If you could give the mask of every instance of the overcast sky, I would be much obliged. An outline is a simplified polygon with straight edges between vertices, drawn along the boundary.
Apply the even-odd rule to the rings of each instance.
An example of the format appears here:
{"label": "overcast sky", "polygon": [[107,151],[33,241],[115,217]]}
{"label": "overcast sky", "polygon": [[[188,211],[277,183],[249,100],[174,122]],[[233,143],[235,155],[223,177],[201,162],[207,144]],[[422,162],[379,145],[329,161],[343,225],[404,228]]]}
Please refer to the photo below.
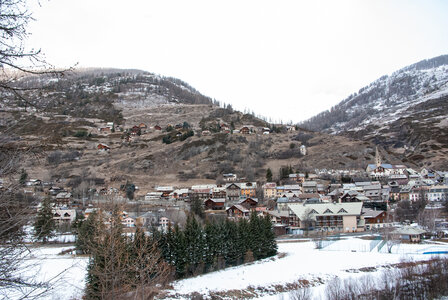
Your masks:
{"label": "overcast sky", "polygon": [[379,77],[421,60],[448,53],[448,1],[377,0],[363,1],[358,0],[298,1],[250,1],[130,0],[126,1],[104,0],[43,0],[31,9],[36,20],[29,28],[31,33],[29,45],[43,50],[48,61],[59,68],[77,64],[82,67],[101,67],[134,68],[182,79],[204,94],[223,102],[230,103],[239,110],[249,109],[274,120],[299,122],[329,108]]}

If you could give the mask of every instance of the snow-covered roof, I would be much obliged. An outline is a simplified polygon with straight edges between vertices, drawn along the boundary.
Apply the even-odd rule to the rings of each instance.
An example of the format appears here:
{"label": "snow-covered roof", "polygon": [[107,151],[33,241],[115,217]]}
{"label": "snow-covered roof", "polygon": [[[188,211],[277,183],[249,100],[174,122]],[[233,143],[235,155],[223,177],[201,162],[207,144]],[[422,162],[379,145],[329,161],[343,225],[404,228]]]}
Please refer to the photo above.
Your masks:
{"label": "snow-covered roof", "polygon": [[301,219],[305,218],[310,211],[314,217],[319,216],[328,216],[335,215],[339,216],[350,215],[361,215],[361,213],[363,202],[352,202],[350,203],[327,203],[305,204],[289,204],[288,207],[293,211],[295,215]]}
{"label": "snow-covered roof", "polygon": [[422,229],[416,227],[410,226],[405,226],[401,228],[398,228],[392,232],[395,234],[406,235],[419,235],[425,233],[426,231]]}

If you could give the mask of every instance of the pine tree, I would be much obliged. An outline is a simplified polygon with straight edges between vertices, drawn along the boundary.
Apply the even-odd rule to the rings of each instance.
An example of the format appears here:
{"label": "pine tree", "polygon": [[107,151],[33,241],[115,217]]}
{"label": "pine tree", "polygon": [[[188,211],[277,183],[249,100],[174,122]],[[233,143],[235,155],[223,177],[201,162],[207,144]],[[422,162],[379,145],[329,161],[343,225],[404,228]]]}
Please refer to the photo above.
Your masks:
{"label": "pine tree", "polygon": [[185,238],[186,250],[186,261],[188,268],[188,274],[192,275],[198,272],[201,273],[201,271],[196,269],[200,266],[204,264],[204,237],[201,225],[200,225],[192,214],[187,217],[187,221],[184,233]]}
{"label": "pine tree", "polygon": [[249,233],[250,228],[247,219],[243,218],[239,220],[238,225],[238,239],[237,248],[240,254],[241,255],[239,256],[244,258],[247,252],[250,248],[250,231]]}
{"label": "pine tree", "polygon": [[56,226],[55,222],[53,218],[53,213],[51,203],[49,198],[47,198],[42,201],[42,205],[38,212],[34,225],[34,236],[37,240],[41,240],[45,244],[49,238],[53,237]]}
{"label": "pine tree", "polygon": [[215,263],[215,259],[218,255],[219,248],[219,244],[218,227],[216,223],[207,222],[204,229],[205,239],[205,267],[207,271],[214,271],[216,267]]}
{"label": "pine tree", "polygon": [[204,207],[202,201],[197,197],[193,197],[193,198],[191,201],[191,212],[193,213],[202,219],[206,218],[205,217]]}
{"label": "pine tree", "polygon": [[241,259],[240,253],[238,251],[238,229],[236,223],[227,219],[224,224],[224,232],[226,244],[226,253],[224,257],[227,266],[235,265],[239,263]]}
{"label": "pine tree", "polygon": [[272,172],[270,168],[268,168],[266,172],[266,181],[268,182],[272,182],[272,176],[273,176]]}
{"label": "pine tree", "polygon": [[261,258],[264,258],[276,255],[277,253],[277,244],[275,240],[275,235],[272,228],[272,222],[269,216],[265,216],[260,219],[262,234],[261,254]]}
{"label": "pine tree", "polygon": [[177,224],[176,224],[174,228],[173,237],[173,264],[175,268],[176,276],[178,278],[183,278],[186,274],[187,263],[186,246],[185,236],[183,232]]}
{"label": "pine tree", "polygon": [[25,185],[26,182],[28,178],[28,176],[27,172],[23,169],[21,171],[20,179],[19,177],[19,182],[21,185]]}
{"label": "pine tree", "polygon": [[77,236],[75,244],[77,251],[83,254],[91,253],[90,249],[95,247],[95,238],[100,231],[104,230],[104,226],[101,221],[98,213],[95,211],[89,215],[87,219],[79,223],[77,230]]}
{"label": "pine tree", "polygon": [[261,250],[263,239],[261,227],[260,220],[256,213],[252,213],[250,217],[249,228],[250,237],[249,242],[249,249],[253,252],[253,256],[255,260],[256,260],[260,259],[262,255]]}

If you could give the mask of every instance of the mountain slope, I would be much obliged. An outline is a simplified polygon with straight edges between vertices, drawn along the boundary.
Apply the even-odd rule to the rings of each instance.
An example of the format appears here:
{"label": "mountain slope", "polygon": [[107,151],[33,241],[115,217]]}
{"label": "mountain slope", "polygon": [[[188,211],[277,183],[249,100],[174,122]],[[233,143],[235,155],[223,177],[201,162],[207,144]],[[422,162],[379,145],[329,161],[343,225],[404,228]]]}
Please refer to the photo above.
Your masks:
{"label": "mountain slope", "polygon": [[448,116],[448,54],[431,59],[422,61],[402,69],[389,76],[384,76],[350,96],[328,111],[323,112],[306,121],[301,125],[309,129],[335,134],[342,134],[359,139],[374,142],[383,146],[392,152],[401,155],[404,161],[409,161],[420,165],[447,168],[447,164],[443,158],[448,147],[448,137],[446,120]]}
{"label": "mountain slope", "polygon": [[[31,177],[77,187],[83,182],[96,183],[97,187],[118,187],[127,182],[132,182],[142,188],[139,193],[145,193],[156,185],[170,185],[185,186],[207,182],[213,182],[224,173],[235,173],[249,180],[265,180],[266,168],[271,168],[275,178],[281,166],[288,166],[303,172],[318,169],[364,169],[366,164],[374,162],[375,148],[372,143],[356,140],[342,136],[334,137],[327,134],[300,129],[290,132],[283,126],[274,126],[249,114],[234,111],[230,106],[223,108],[181,81],[135,70],[105,70],[97,69],[77,71],[63,78],[55,79],[38,76],[23,78],[19,85],[29,87],[44,85],[46,89],[30,90],[25,93],[26,102],[7,94],[3,96],[0,109],[0,136],[5,142],[1,145],[10,149],[31,149],[39,156],[26,156],[17,169],[25,169]],[[230,133],[220,129],[223,124],[235,129],[247,126],[253,128],[254,134]],[[143,123],[148,126],[141,134],[131,135],[131,129]],[[274,130],[270,135],[261,134],[260,127],[270,127]],[[105,144],[111,149],[107,152],[97,151],[98,144]],[[400,163],[402,161],[387,153],[382,153],[392,162]],[[300,154],[300,145],[307,145],[307,156]],[[106,130],[107,122],[115,122],[114,131]],[[159,125],[162,130],[157,130],[155,125]],[[211,133],[202,134],[205,129]]]}

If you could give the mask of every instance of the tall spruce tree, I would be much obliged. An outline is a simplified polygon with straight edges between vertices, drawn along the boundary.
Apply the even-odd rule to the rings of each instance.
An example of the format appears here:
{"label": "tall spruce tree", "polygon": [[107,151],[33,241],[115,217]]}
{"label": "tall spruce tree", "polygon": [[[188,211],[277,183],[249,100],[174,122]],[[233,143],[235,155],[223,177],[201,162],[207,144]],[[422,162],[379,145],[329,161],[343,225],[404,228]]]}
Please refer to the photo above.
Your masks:
{"label": "tall spruce tree", "polygon": [[38,212],[34,225],[34,237],[38,240],[42,241],[43,243],[47,242],[49,238],[53,237],[55,233],[56,226],[55,222],[53,218],[54,217],[52,209],[52,205],[49,198],[45,198],[42,202],[41,207]]}
{"label": "tall spruce tree", "polygon": [[173,237],[173,264],[175,268],[176,277],[181,278],[186,275],[187,261],[186,246],[186,242],[184,233],[178,225],[177,223],[174,228]]}
{"label": "tall spruce tree", "polygon": [[266,181],[268,182],[272,182],[272,175],[273,177],[272,171],[269,167],[266,172]]}

